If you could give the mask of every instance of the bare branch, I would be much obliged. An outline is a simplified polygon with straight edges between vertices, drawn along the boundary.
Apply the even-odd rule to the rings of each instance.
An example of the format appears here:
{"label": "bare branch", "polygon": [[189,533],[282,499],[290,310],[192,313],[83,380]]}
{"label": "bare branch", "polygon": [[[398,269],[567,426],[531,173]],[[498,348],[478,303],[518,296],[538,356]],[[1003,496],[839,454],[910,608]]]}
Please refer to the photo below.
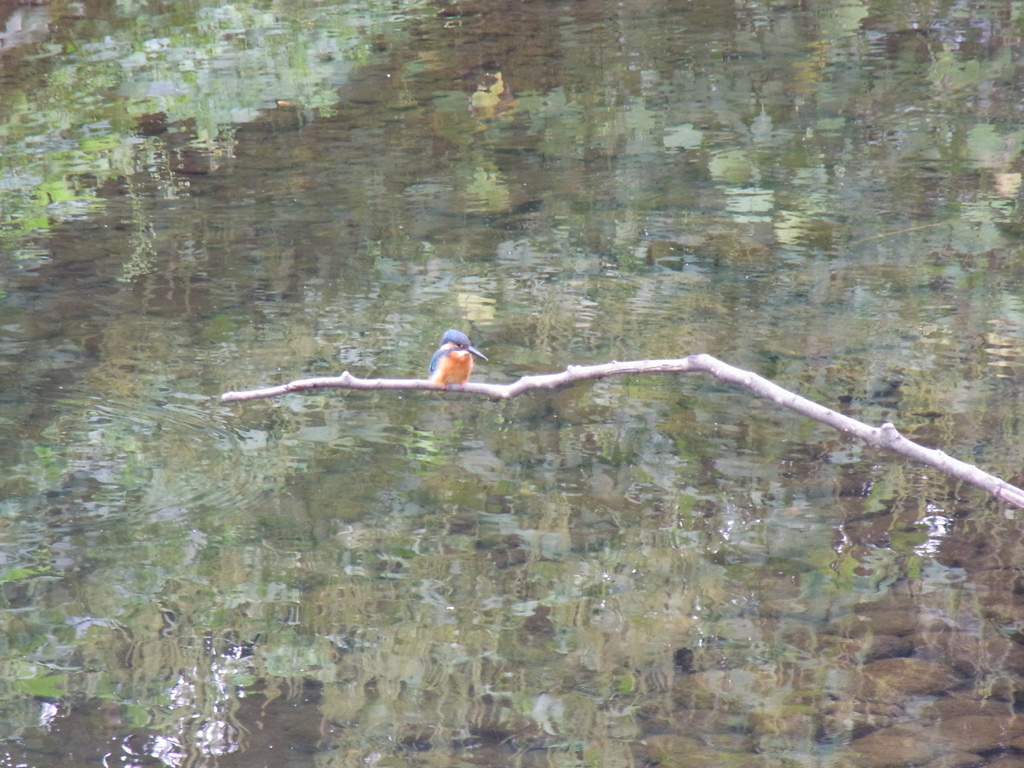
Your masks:
{"label": "bare branch", "polygon": [[[891,451],[979,487],[1011,505],[1024,508],[1024,491],[971,465],[953,458],[938,450],[927,448],[904,437],[889,423],[874,427],[839,413],[793,393],[752,372],[731,366],[707,354],[696,354],[684,358],[609,363],[587,366],[570,366],[564,372],[524,377],[508,385],[469,382],[464,385],[448,387],[448,390],[487,397],[494,401],[513,398],[535,389],[556,389],[581,381],[612,376],[663,373],[705,372],[724,382],[740,385],[767,399],[855,437],[876,448]],[[303,379],[270,388],[223,393],[221,402],[234,402],[276,397],[284,394],[322,388],[340,388],[356,390],[415,390],[444,391],[446,387],[415,379],[359,379],[346,371],[339,376]]]}

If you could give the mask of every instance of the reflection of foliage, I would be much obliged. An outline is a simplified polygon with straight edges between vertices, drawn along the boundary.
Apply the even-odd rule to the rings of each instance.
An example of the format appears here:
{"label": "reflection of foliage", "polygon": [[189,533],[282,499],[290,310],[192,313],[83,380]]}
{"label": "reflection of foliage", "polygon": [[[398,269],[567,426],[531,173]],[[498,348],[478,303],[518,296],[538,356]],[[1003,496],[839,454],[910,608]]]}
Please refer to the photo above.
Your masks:
{"label": "reflection of foliage", "polygon": [[[94,35],[91,25],[82,23],[65,32],[62,51],[48,56],[46,81],[28,80],[24,90],[6,89],[0,108],[0,164],[5,182],[0,189],[0,233],[13,251],[20,247],[22,235],[83,214],[98,203],[96,188],[107,179],[129,175],[135,170],[136,120],[147,113],[164,112],[169,123],[191,122],[195,142],[216,152],[230,152],[231,133],[224,128],[250,119],[282,98],[315,109],[330,108],[337,99],[336,90],[350,68],[366,60],[374,27],[388,22],[394,12],[389,4],[291,5],[287,13],[274,13],[241,3],[203,7],[181,6],[170,18],[154,14],[149,4],[124,1],[113,6],[121,18],[111,22],[124,37]],[[120,99],[109,99],[110,92],[120,93]]]}

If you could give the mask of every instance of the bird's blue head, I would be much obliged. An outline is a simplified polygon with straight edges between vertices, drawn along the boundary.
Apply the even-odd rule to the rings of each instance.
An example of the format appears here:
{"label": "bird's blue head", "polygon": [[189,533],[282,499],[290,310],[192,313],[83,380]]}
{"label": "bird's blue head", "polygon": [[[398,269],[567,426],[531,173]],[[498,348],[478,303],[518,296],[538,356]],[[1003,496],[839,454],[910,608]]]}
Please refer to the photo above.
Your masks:
{"label": "bird's blue head", "polygon": [[465,350],[485,360],[489,359],[473,346],[468,336],[464,333],[455,329],[449,329],[444,334],[441,341],[440,349],[456,350]]}
{"label": "bird's blue head", "polygon": [[472,346],[469,337],[464,333],[455,329],[449,329],[444,334],[441,341],[441,347],[448,343],[461,347],[467,348]]}

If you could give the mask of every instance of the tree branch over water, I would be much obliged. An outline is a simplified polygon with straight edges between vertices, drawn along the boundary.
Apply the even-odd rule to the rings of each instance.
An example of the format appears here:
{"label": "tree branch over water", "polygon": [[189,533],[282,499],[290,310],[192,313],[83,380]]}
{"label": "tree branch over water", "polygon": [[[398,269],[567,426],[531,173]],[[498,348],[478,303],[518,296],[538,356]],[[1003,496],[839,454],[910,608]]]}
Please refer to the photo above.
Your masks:
{"label": "tree branch over water", "polygon": [[[704,372],[723,382],[743,386],[760,396],[859,439],[875,448],[888,450],[984,489],[1006,503],[1024,508],[1024,490],[935,449],[931,449],[903,437],[891,422],[874,427],[834,411],[785,389],[754,373],[731,366],[707,354],[696,354],[684,358],[609,363],[586,366],[570,366],[563,372],[523,377],[507,386],[470,381],[464,385],[451,387],[446,391],[485,396],[495,401],[509,399],[536,389],[557,389],[577,382],[614,376],[659,373]],[[339,376],[302,379],[270,388],[223,393],[221,402],[234,402],[270,398],[290,393],[323,388],[339,388],[355,390],[414,390],[445,391],[445,387],[416,379],[359,379],[346,371]]]}

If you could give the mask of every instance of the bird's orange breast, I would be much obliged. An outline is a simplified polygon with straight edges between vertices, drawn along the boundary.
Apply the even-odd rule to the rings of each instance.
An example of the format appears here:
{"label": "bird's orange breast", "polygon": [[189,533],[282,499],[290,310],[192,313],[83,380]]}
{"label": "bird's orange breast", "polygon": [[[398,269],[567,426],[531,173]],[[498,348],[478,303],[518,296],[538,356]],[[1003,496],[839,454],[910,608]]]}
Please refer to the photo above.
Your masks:
{"label": "bird's orange breast", "polygon": [[435,384],[446,385],[450,383],[463,384],[468,381],[473,367],[472,355],[466,350],[449,350],[439,359],[434,372],[430,377],[430,381]]}

